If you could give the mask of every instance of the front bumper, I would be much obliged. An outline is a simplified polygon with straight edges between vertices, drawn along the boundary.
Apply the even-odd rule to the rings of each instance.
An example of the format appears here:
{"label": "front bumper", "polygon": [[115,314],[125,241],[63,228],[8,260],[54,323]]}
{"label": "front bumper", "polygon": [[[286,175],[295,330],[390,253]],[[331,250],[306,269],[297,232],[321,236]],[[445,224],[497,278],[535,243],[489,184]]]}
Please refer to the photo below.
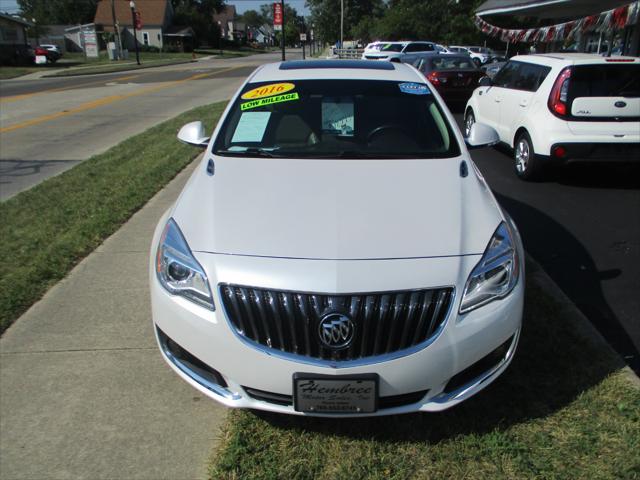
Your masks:
{"label": "front bumper", "polygon": [[[463,315],[458,314],[461,293],[468,275],[481,256],[474,256],[403,260],[341,261],[257,258],[196,253],[197,259],[206,271],[212,286],[225,282],[279,289],[313,292],[374,292],[451,285],[455,287],[455,296],[449,315],[440,333],[423,348],[387,358],[376,357],[359,362],[342,364],[310,359],[304,362],[282,356],[266,348],[257,348],[240,339],[226,318],[217,288],[213,288],[217,311],[211,312],[183,298],[170,295],[158,284],[152,265],[150,270],[153,319],[160,349],[168,364],[186,381],[206,395],[230,407],[250,408],[290,414],[309,415],[296,411],[291,403],[293,374],[298,373],[328,375],[352,375],[376,373],[379,377],[380,409],[372,415],[444,410],[479,392],[505,370],[513,357],[520,333],[524,291],[523,268],[517,285],[508,296]],[[340,414],[319,416],[346,416]],[[183,350],[190,355],[180,355]]]}

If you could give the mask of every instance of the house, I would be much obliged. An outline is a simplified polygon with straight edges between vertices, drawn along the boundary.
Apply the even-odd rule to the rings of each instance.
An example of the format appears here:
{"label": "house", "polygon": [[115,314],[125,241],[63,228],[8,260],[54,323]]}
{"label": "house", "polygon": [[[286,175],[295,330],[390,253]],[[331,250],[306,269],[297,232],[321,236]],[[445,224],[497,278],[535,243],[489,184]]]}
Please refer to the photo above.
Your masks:
{"label": "house", "polygon": [[27,39],[27,34],[26,29],[34,26],[30,23],[17,17],[0,13],[0,64],[12,64],[27,63],[32,60],[30,50]]}
{"label": "house", "polygon": [[235,26],[236,10],[235,6],[231,5],[225,5],[221,11],[213,15],[213,22],[219,25],[221,37],[231,42],[234,41],[234,31],[238,31]]}
{"label": "house", "polygon": [[[165,43],[165,36],[172,24],[173,10],[170,0],[135,0],[135,10],[140,13],[142,26],[140,30],[136,30],[137,39],[140,46],[155,47],[161,50]],[[132,12],[129,0],[114,0],[115,16],[121,32],[123,48],[134,49]],[[98,32],[114,33],[114,25],[111,0],[100,0],[97,6],[94,22]]]}

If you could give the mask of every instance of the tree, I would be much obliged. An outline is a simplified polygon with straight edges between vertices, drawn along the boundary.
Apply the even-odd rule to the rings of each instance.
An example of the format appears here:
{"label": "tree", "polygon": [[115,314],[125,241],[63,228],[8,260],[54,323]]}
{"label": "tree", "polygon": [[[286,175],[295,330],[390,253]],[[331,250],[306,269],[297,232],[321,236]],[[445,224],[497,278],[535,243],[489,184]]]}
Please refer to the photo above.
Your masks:
{"label": "tree", "polygon": [[38,25],[71,24],[84,24],[93,22],[96,10],[97,0],[17,0],[18,5],[22,16],[30,20],[35,19]]}
{"label": "tree", "polygon": [[248,27],[252,27],[256,28],[260,27],[267,22],[263,15],[258,12],[254,10],[247,10],[240,16],[240,20],[245,23]]}
{"label": "tree", "polygon": [[196,36],[196,42],[198,45],[207,44],[214,46],[219,45],[220,39],[220,31],[218,25],[213,22],[213,15],[221,10],[224,6],[223,0],[172,0],[172,4],[174,11],[173,23],[179,25],[187,25],[194,29]]}
{"label": "tree", "polygon": [[[370,30],[386,12],[386,6],[384,0],[344,0],[344,37],[349,38],[367,40],[372,36]],[[332,43],[340,39],[340,13],[341,5],[340,0],[306,0],[311,12],[311,17],[317,37],[326,42]]]}

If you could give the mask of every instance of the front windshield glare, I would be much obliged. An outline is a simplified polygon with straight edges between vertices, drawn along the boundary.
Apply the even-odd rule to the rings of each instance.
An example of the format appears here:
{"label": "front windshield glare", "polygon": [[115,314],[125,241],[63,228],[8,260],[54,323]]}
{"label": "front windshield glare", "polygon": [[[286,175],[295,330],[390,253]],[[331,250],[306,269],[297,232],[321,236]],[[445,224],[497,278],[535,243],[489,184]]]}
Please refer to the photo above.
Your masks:
{"label": "front windshield glare", "polygon": [[214,154],[225,156],[307,158],[445,158],[459,155],[460,151],[451,127],[426,83],[353,80],[306,80],[286,82],[253,83],[247,85],[232,107],[217,137],[214,147]]}

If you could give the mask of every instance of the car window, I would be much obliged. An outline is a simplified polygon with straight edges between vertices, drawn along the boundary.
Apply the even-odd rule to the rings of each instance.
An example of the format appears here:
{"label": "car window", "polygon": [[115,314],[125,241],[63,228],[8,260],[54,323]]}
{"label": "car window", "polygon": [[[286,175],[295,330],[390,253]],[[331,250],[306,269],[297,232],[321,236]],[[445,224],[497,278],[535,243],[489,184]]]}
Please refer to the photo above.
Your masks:
{"label": "car window", "polygon": [[415,44],[409,44],[404,51],[407,52],[416,52],[433,51],[434,49],[433,45],[424,43],[417,43]]}
{"label": "car window", "polygon": [[439,57],[431,59],[432,69],[435,70],[445,70],[468,69],[477,69],[475,64],[470,57],[466,56],[456,56],[449,55],[445,56]]}
{"label": "car window", "polygon": [[612,96],[616,97],[620,96],[625,97],[640,97],[640,64],[602,64],[598,65],[580,65],[573,68],[569,85],[569,99],[581,97],[607,97]]}
{"label": "car window", "polygon": [[364,80],[304,80],[284,83],[255,83],[247,85],[232,107],[216,139],[214,153],[224,156],[307,158],[442,158],[459,156],[460,150],[452,128],[428,85],[423,83]]}
{"label": "car window", "polygon": [[512,88],[518,71],[519,66],[518,62],[510,61],[497,73],[493,80],[493,84],[498,87],[508,88]]}
{"label": "car window", "polygon": [[385,51],[400,52],[402,51],[403,45],[401,44],[394,44],[390,43],[385,45],[381,48],[381,51]]}
{"label": "car window", "polygon": [[519,68],[516,76],[513,80],[513,88],[532,92],[536,91],[544,80],[551,69],[550,67],[546,66],[531,64],[527,63],[513,62],[518,64]]}

